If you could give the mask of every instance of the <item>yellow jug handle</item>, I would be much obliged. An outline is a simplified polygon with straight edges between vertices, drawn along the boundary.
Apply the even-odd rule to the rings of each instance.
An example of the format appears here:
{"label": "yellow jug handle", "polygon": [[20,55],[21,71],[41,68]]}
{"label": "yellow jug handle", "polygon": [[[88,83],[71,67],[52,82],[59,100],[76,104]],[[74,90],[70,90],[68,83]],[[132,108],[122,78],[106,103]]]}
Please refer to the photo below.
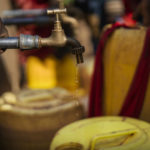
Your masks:
{"label": "yellow jug handle", "polygon": [[132,129],[128,130],[124,130],[113,132],[106,134],[101,135],[97,135],[94,137],[93,138],[91,143],[91,147],[90,150],[94,150],[96,144],[98,140],[107,139],[107,138],[121,136],[127,135],[131,136],[129,135],[133,135],[138,132],[136,131],[138,130]]}

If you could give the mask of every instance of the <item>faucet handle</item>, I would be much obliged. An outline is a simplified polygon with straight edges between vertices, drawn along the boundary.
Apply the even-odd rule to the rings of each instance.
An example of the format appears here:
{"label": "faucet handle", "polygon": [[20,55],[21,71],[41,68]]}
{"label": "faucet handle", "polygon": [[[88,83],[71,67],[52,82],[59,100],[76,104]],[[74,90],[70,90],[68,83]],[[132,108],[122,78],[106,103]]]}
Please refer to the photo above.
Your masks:
{"label": "faucet handle", "polygon": [[61,30],[62,32],[62,28],[59,18],[59,14],[66,13],[67,11],[67,9],[65,8],[63,9],[52,9],[54,10],[50,9],[47,9],[47,14],[50,15],[56,15],[56,20],[54,24],[54,30],[56,31],[60,31]]}
{"label": "faucet handle", "polygon": [[65,8],[63,9],[52,9],[54,10],[50,9],[47,9],[47,14],[50,15],[56,14],[57,15],[58,14],[67,13],[67,9]]}
{"label": "faucet handle", "polygon": [[56,21],[59,21],[59,14],[67,13],[67,9],[65,8],[63,9],[56,9],[50,10],[52,9],[47,9],[47,14],[50,15],[56,15]]}

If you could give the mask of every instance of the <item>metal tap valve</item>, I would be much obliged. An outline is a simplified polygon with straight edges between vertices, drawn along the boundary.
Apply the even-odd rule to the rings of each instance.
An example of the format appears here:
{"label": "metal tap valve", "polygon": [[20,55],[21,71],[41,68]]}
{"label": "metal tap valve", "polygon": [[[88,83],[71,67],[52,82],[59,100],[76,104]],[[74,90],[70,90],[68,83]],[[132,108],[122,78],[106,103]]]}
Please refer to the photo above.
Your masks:
{"label": "metal tap valve", "polygon": [[65,9],[55,9],[53,10],[47,10],[47,14],[50,15],[54,14],[55,16],[56,14],[56,20],[54,24],[54,29],[53,29],[51,34],[49,37],[45,38],[40,37],[37,35],[31,36],[33,35],[27,35],[21,34],[20,37],[16,37],[0,38],[0,47],[1,49],[5,49],[9,48],[9,49],[13,48],[22,49],[20,50],[37,49],[43,47],[49,47],[51,46],[62,47],[66,45],[70,46],[72,49],[72,54],[75,54],[76,56],[77,64],[82,63],[83,63],[83,58],[82,53],[85,51],[83,46],[81,46],[80,42],[75,39],[70,37],[66,37],[66,36],[63,29],[62,28],[61,23],[59,19],[59,14],[65,13],[68,11]]}
{"label": "metal tap valve", "polygon": [[63,9],[57,9],[51,10],[53,9],[47,9],[47,13],[48,15],[57,14],[55,15],[65,13],[67,12],[67,9],[65,8]]}
{"label": "metal tap valve", "polygon": [[55,10],[49,9],[47,10],[47,14],[50,15],[54,15],[52,14],[56,15],[56,20],[54,26],[54,30],[57,31],[62,30],[63,31],[60,20],[59,19],[59,14],[62,14],[67,12],[67,9],[65,8],[63,9],[53,9]]}

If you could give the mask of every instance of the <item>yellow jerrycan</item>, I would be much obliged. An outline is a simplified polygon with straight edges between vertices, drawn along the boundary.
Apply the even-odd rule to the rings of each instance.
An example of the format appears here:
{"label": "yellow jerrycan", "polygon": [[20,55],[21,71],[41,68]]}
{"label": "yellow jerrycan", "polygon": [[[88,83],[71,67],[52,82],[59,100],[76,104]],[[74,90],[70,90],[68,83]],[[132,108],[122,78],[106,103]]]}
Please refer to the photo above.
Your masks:
{"label": "yellow jerrycan", "polygon": [[47,89],[56,87],[57,82],[56,75],[56,67],[57,61],[54,56],[50,56],[44,59],[41,59],[35,56],[31,56],[27,58],[26,66],[25,70],[26,72],[27,82],[27,86],[32,89]]}
{"label": "yellow jerrycan", "polygon": [[88,119],[86,119],[72,123],[71,124],[64,127],[56,133],[56,134],[50,146],[50,150],[149,150],[150,148],[150,124],[147,123],[142,121],[130,118],[118,117],[113,116],[115,117],[99,117]]}
{"label": "yellow jerrycan", "polygon": [[62,59],[58,59],[54,56],[49,56],[44,59],[41,59],[37,57],[33,56],[28,57],[26,65],[26,66],[27,86],[32,89],[47,89],[57,87],[61,87],[71,91],[75,91],[76,89],[77,88],[75,83],[78,77],[77,71],[77,67],[75,63],[75,61],[71,54],[66,54]]}
{"label": "yellow jerrycan", "polygon": [[[135,73],[135,71],[139,61],[144,45],[146,33],[146,28],[143,27],[139,27],[139,29],[130,29],[120,28],[114,31],[114,32],[107,41],[106,44],[104,51],[103,59],[104,69],[104,76],[103,97],[103,109],[104,115],[118,115],[120,112],[126,96],[131,84],[133,78]],[[141,114],[140,119],[147,121],[150,121],[150,113],[149,109],[150,103],[150,79],[149,81],[143,107]]]}
{"label": "yellow jerrycan", "polygon": [[49,90],[29,90],[23,91],[16,95],[9,93],[4,93],[0,99],[0,150],[48,150],[51,141],[56,131],[62,127],[70,123],[78,120],[83,118],[84,114],[83,109],[79,101],[73,99],[69,92],[61,88],[56,88]]}

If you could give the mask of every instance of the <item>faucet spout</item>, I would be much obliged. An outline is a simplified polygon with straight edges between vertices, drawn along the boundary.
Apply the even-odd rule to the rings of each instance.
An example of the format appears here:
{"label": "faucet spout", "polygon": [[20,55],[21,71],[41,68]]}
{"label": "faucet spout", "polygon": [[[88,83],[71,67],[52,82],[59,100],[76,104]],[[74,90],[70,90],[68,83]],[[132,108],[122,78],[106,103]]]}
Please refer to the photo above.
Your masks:
{"label": "faucet spout", "polygon": [[57,31],[53,30],[52,33],[52,35],[50,37],[46,38],[39,38],[39,45],[40,43],[41,47],[45,47],[46,45],[46,47],[53,46],[61,47],[65,45],[67,40],[66,36],[65,35],[63,30],[61,31]]}
{"label": "faucet spout", "polygon": [[68,36],[66,45],[68,45],[72,47],[72,54],[76,55],[76,58],[77,64],[82,63],[84,62],[83,55],[83,54],[85,50],[84,46],[81,45],[80,42],[73,38],[69,38]]}
{"label": "faucet spout", "polygon": [[10,49],[14,48],[23,50],[38,49],[42,47],[48,46],[49,47],[53,46],[58,47],[62,47],[66,45],[70,46],[72,49],[72,54],[76,55],[77,64],[82,63],[83,63],[83,52],[85,51],[83,46],[81,46],[80,42],[75,39],[68,37],[67,38],[63,32],[61,33],[54,33],[59,35],[56,36],[52,35],[50,37],[46,38],[42,38],[36,35],[35,36],[29,35],[27,35],[21,34],[19,38],[17,37],[0,38],[0,48],[3,49]]}
{"label": "faucet spout", "polygon": [[54,30],[52,30],[52,33],[50,37],[46,38],[40,38],[40,43],[42,47],[47,46],[59,46],[57,47],[64,46],[66,43],[67,39],[63,29],[62,28],[61,24],[59,20],[57,20],[54,25]]}

